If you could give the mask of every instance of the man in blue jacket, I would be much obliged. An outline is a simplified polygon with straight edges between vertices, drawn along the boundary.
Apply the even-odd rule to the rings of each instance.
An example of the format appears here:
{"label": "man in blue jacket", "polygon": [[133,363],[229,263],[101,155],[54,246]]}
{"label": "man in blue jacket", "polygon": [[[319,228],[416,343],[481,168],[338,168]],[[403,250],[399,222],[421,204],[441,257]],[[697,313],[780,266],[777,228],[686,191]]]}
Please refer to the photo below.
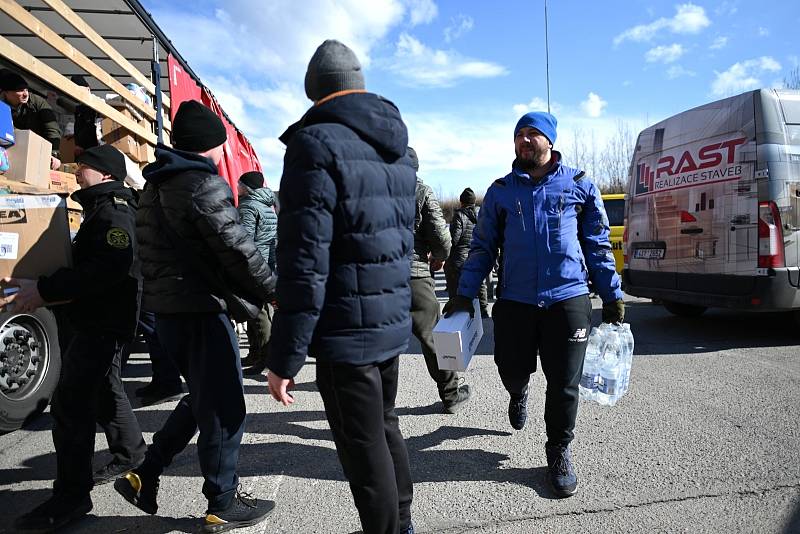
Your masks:
{"label": "man in blue jacket", "polygon": [[382,97],[366,92],[360,62],[350,49],[336,40],[325,41],[312,56],[305,78],[306,95],[316,104],[280,138],[287,144],[281,183],[277,258],[279,311],[276,315],[267,362],[270,394],[285,406],[295,401],[289,391],[308,354],[316,360],[316,379],[342,467],[349,482],[365,534],[413,533],[410,514],[412,487],[407,451],[394,408],[398,384],[398,355],[406,349],[411,329],[410,260],[413,248],[416,173],[407,154],[408,134],[397,107]]}
{"label": "man in blue jacket", "polygon": [[563,497],[573,495],[577,489],[577,478],[572,465],[569,445],[572,440],[578,405],[578,388],[591,321],[592,306],[588,294],[589,279],[603,300],[603,322],[623,322],[624,305],[609,238],[609,227],[599,190],[581,171],[564,165],[559,152],[552,150],[556,137],[556,119],[547,112],[530,112],[519,120],[513,132],[516,156],[511,173],[495,181],[488,189],[480,211],[469,255],[461,274],[457,295],[445,305],[446,316],[460,310],[472,312],[471,302],[500,253],[502,274],[502,295],[493,308],[496,365],[503,383],[511,397],[508,410],[510,424],[520,431],[526,422],[529,379],[536,368],[537,352],[547,381],[545,415],[547,437],[546,450],[550,479],[556,494]]}

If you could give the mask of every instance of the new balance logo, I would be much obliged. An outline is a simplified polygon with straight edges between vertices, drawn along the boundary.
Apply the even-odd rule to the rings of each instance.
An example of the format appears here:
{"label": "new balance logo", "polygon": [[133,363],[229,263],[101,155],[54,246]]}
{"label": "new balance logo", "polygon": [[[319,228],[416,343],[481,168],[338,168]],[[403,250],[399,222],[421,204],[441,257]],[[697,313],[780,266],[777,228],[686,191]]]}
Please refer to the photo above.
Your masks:
{"label": "new balance logo", "polygon": [[574,333],[570,339],[571,342],[582,342],[586,341],[587,337],[587,328],[578,328]]}

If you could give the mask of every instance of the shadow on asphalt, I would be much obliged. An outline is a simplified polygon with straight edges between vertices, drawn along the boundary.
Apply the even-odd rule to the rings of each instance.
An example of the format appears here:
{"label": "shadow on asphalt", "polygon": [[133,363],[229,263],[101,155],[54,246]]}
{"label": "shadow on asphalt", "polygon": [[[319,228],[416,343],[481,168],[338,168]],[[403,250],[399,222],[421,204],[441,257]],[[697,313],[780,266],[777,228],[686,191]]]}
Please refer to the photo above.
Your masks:
{"label": "shadow on asphalt", "polygon": [[[710,309],[700,316],[691,318],[674,316],[660,305],[649,302],[633,302],[626,304],[625,321],[630,323],[635,339],[634,355],[700,354],[730,349],[791,346],[800,343],[799,329],[794,323],[790,313],[766,313],[748,312],[720,309]],[[594,310],[593,324],[597,325],[600,321],[600,310]]]}
{"label": "shadow on asphalt", "polygon": [[[91,514],[57,532],[65,534],[76,534],[87,531],[96,532],[146,532],[152,534],[165,534],[171,532],[177,532],[190,533],[201,532],[201,520],[197,518],[175,518],[143,515],[102,517]],[[11,519],[29,511],[49,498],[52,493],[50,489],[37,489],[20,491],[6,491],[0,492],[0,502],[3,510],[12,511],[11,517],[4,518],[4,523],[11,524]],[[5,526],[0,528],[0,532],[7,532]],[[120,496],[120,501],[125,504]]]}

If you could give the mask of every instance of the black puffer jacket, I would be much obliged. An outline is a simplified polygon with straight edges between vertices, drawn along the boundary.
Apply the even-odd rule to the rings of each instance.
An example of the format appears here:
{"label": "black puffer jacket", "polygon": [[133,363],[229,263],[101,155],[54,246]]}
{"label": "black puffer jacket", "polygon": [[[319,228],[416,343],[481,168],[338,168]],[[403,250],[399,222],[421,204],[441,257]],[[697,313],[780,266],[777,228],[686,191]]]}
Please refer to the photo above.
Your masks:
{"label": "black puffer jacket", "polygon": [[[144,280],[143,309],[158,313],[226,312],[228,307],[220,291],[212,287],[200,273],[190,268],[191,262],[204,261],[223,278],[233,293],[246,296],[250,302],[265,301],[271,298],[275,280],[268,266],[240,222],[229,185],[217,173],[216,167],[209,158],[159,145],[156,151],[157,161],[145,167],[143,174],[148,184],[142,194],[136,220],[138,242]],[[154,197],[158,193],[166,221],[194,254],[193,258],[186,258],[173,243],[160,225],[154,206]]]}
{"label": "black puffer jacket", "polygon": [[428,254],[434,259],[443,261],[447,259],[451,246],[451,238],[438,200],[430,187],[417,178],[416,189],[416,208],[414,228],[414,250],[411,269],[411,278],[431,277],[428,259]]}
{"label": "black puffer jacket", "polygon": [[285,379],[295,376],[308,356],[340,363],[363,365],[389,360],[405,350],[411,330],[410,260],[413,244],[415,173],[406,154],[407,130],[395,105],[370,92],[341,95],[314,107],[281,137],[287,145],[281,182],[277,256],[279,312],[275,316],[267,367]]}
{"label": "black puffer jacket", "polygon": [[451,269],[461,269],[466,260],[469,253],[474,228],[477,221],[476,209],[474,205],[471,205],[455,210],[453,218],[450,225],[450,234],[452,242],[452,248],[446,265]]}

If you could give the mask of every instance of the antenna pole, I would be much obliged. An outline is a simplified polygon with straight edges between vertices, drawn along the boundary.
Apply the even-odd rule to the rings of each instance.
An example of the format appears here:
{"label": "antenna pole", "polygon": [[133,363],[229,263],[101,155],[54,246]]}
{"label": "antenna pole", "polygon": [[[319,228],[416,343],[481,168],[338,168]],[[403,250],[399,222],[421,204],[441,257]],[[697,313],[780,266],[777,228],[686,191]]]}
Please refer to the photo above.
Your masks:
{"label": "antenna pole", "polygon": [[547,97],[548,113],[550,113],[550,89],[549,66],[549,50],[548,27],[547,0],[544,0],[544,8],[545,30],[546,61],[546,75],[547,93]]}

